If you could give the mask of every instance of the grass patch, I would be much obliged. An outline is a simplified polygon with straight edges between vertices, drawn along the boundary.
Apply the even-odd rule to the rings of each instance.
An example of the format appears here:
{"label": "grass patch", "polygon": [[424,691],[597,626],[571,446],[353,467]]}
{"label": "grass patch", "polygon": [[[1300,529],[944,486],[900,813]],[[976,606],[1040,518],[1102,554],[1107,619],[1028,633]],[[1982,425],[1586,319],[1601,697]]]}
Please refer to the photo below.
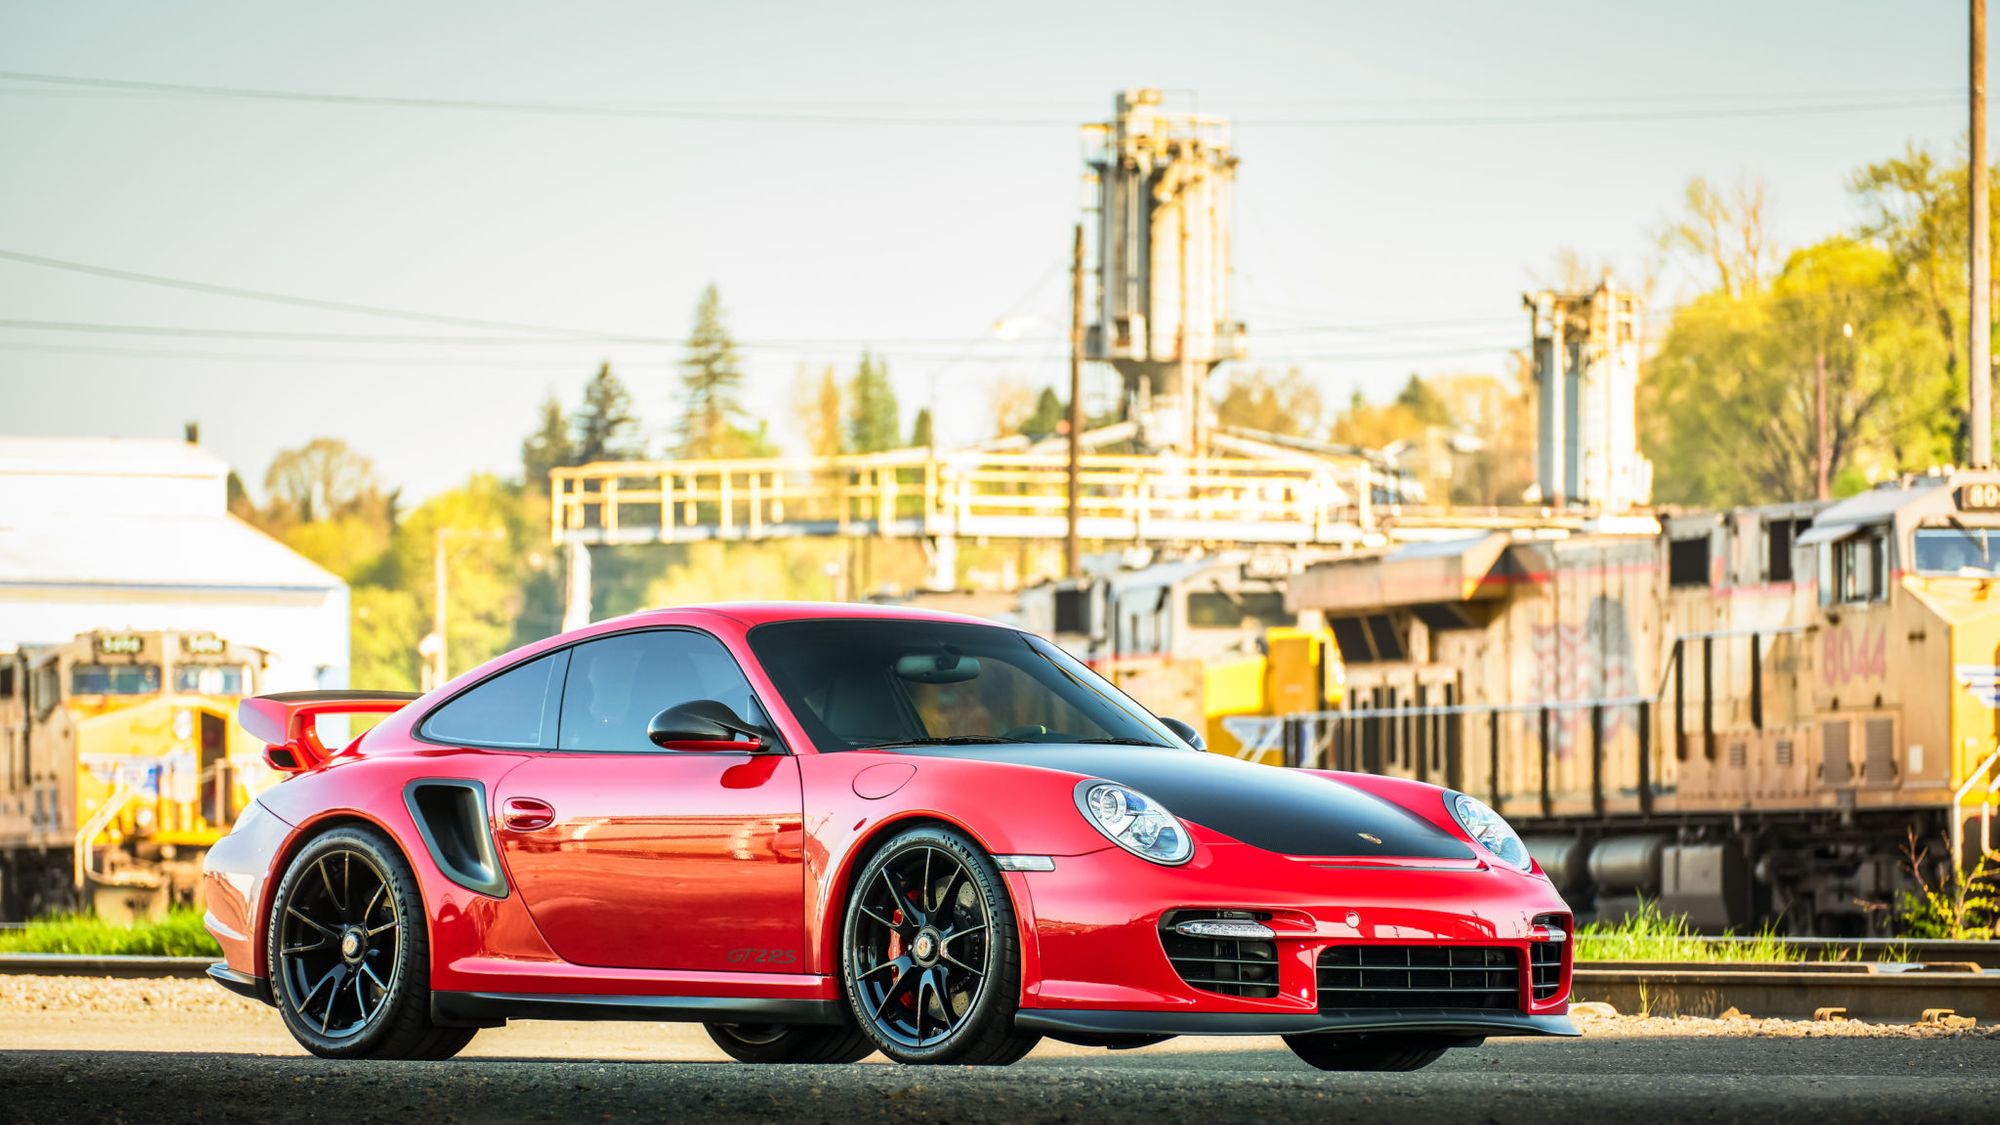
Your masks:
{"label": "grass patch", "polygon": [[175,908],[163,919],[130,926],[114,925],[91,915],[58,914],[31,921],[19,930],[0,931],[0,953],[55,953],[100,955],[221,956],[220,947],[202,926],[202,915],[193,909]]}
{"label": "grass patch", "polygon": [[1637,912],[1616,923],[1590,922],[1579,927],[1575,935],[1577,961],[1779,962],[1799,962],[1807,958],[1768,928],[1746,941],[1718,942],[1708,940],[1689,927],[1685,915],[1663,915],[1653,902],[1643,902]]}

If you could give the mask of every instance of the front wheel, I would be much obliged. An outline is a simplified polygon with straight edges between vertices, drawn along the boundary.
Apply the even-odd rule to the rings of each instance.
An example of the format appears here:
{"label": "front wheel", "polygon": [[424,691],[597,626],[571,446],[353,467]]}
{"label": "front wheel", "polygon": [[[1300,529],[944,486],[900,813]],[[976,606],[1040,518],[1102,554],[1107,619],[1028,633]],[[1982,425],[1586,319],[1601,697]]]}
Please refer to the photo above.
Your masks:
{"label": "front wheel", "polygon": [[752,1063],[811,1063],[842,1064],[858,1062],[876,1051],[873,1041],[853,1025],[837,1027],[776,1025],[713,1024],[704,1025],[708,1034],[720,1049],[737,1061]]}
{"label": "front wheel", "polygon": [[435,1026],[429,1020],[429,958],[426,918],[416,877],[391,841],[372,828],[342,827],[310,840],[287,868],[274,897],[267,932],[272,994],[287,1028],[309,1052],[327,1058],[440,1059],[454,1055],[472,1039],[473,1029]]}
{"label": "front wheel", "polygon": [[917,827],[892,837],[863,867],[848,897],[842,945],[842,986],[858,1025],[885,1055],[899,1062],[1007,1065],[1026,1055],[1040,1038],[1014,1029],[1021,975],[1017,923],[1000,872],[982,850],[959,833],[941,827]]}
{"label": "front wheel", "polygon": [[1452,1045],[1427,1036],[1377,1033],[1323,1034],[1285,1035],[1284,1042],[1300,1059],[1321,1070],[1351,1072],[1398,1072],[1418,1070],[1437,1060]]}

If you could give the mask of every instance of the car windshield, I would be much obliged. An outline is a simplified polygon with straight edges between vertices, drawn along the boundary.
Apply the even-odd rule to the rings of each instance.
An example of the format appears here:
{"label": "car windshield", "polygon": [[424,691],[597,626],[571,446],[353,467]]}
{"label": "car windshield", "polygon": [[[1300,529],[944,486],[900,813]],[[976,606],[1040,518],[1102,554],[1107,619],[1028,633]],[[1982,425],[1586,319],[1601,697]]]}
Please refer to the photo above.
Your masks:
{"label": "car windshield", "polygon": [[1989,577],[2000,576],[2000,529],[1955,528],[1925,528],[1915,531],[1914,570],[1921,574]]}
{"label": "car windshield", "polygon": [[905,619],[783,621],[756,627],[749,635],[750,646],[787,705],[821,750],[950,743],[1099,743],[1167,747],[1180,746],[1164,726],[1090,670],[1044,640],[1005,627]]}

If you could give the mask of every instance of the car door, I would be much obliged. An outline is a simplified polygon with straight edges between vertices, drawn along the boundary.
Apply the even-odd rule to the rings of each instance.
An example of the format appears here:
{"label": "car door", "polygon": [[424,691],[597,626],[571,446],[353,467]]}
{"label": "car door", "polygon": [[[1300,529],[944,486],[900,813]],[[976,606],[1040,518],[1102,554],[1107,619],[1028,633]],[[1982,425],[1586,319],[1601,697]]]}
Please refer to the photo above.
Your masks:
{"label": "car door", "polygon": [[536,753],[504,779],[496,806],[496,833],[512,881],[553,951],[569,962],[591,966],[644,969],[801,971],[804,926],[800,777],[796,761],[784,749],[672,752],[652,746],[645,731],[652,716],[669,707],[699,699],[718,699],[749,720],[765,721],[753,690],[728,650],[712,635],[690,629],[653,629],[605,636],[571,647],[555,750]]}

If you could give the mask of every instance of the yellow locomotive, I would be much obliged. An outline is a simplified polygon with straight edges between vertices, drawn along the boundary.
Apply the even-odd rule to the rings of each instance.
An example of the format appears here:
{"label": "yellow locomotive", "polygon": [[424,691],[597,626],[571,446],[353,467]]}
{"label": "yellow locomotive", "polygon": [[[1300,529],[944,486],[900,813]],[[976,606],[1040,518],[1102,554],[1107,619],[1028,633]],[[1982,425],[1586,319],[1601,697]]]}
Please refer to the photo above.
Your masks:
{"label": "yellow locomotive", "polygon": [[101,631],[55,645],[25,645],[0,655],[0,883],[0,918],[17,919],[56,909],[92,909],[111,918],[156,913],[171,904],[195,900],[202,852],[228,830],[236,814],[270,778],[261,749],[233,720],[238,700],[256,693],[265,664],[265,653],[204,633]]}
{"label": "yellow locomotive", "polygon": [[1022,592],[1019,609],[1021,623],[1085,659],[1093,668],[1154,713],[1189,721],[1202,733],[1210,750],[1282,765],[1282,748],[1259,736],[1263,717],[1339,706],[1343,697],[1343,671],[1339,653],[1317,613],[1297,611],[1286,606],[1286,583],[1307,554],[1225,551],[1163,561],[1120,573],[1046,582]]}
{"label": "yellow locomotive", "polygon": [[1884,930],[1890,904],[1919,871],[1935,885],[1951,867],[2000,857],[1993,823],[2000,762],[2000,475],[1963,473],[1905,479],[1845,500],[1660,517],[1655,529],[1566,533],[1526,527],[1455,536],[1312,565],[1289,584],[1287,608],[1322,613],[1338,642],[1348,687],[1343,705],[1292,714],[1285,721],[1291,762],[1424,778],[1481,796],[1511,819],[1575,906],[1615,916],[1648,897],[1710,929],[1772,921],[1795,931],[1836,934]]}

